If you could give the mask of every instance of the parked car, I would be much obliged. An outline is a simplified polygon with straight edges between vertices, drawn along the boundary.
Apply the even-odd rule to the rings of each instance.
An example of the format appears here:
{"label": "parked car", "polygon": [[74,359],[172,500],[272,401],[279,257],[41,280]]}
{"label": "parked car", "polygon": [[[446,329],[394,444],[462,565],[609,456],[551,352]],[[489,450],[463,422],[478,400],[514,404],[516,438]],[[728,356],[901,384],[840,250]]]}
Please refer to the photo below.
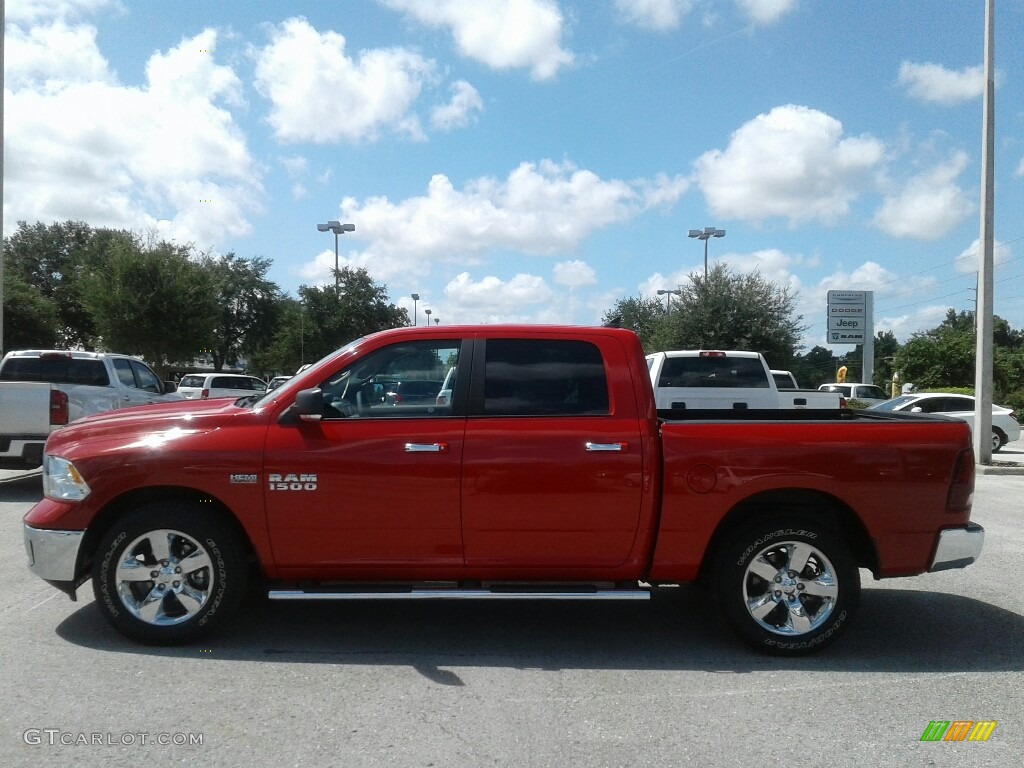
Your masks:
{"label": "parked car", "polygon": [[[947,415],[967,421],[973,431],[975,405],[975,397],[966,395],[940,392],[929,393],[906,394],[872,407],[868,410],[879,410]],[[1012,409],[1003,406],[993,405],[992,418],[992,451],[997,452],[1008,443],[1020,440],[1021,428]]]}
{"label": "parked car", "polygon": [[657,409],[663,410],[725,409],[744,410],[773,410],[839,408],[846,407],[841,395],[815,391],[779,387],[763,355],[754,351],[679,350],[654,353],[646,356],[649,375],[655,391]]}
{"label": "parked car", "polygon": [[68,395],[69,422],[89,415],[117,409],[184,399],[176,391],[175,383],[161,381],[156,372],[139,358],[117,353],[58,350],[21,350],[8,352],[0,363],[0,382],[45,382],[53,384]]}
{"label": "parked car", "polygon": [[262,380],[256,377],[241,374],[207,373],[194,373],[183,376],[178,385],[178,393],[189,400],[222,398],[231,397],[236,398],[256,394],[264,394],[267,390],[267,384]]}
{"label": "parked car", "polygon": [[819,386],[819,391],[839,393],[848,400],[854,400],[871,405],[879,404],[888,400],[888,396],[883,389],[873,384],[855,383],[828,383]]}
{"label": "parked car", "polygon": [[385,402],[392,405],[410,405],[426,403],[434,404],[442,387],[442,382],[434,380],[408,380],[393,382],[386,385]]}

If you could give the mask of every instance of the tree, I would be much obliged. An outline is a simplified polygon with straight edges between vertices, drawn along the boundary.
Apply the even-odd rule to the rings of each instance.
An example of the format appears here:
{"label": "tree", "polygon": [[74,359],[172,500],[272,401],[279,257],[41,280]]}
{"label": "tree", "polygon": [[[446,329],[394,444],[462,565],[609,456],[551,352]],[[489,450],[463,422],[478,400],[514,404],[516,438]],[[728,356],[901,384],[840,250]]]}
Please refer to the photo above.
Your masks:
{"label": "tree", "polygon": [[263,258],[243,259],[229,252],[218,259],[206,257],[201,261],[202,267],[209,272],[217,294],[218,318],[208,347],[211,351],[214,369],[219,371],[226,365],[236,366],[240,357],[249,357],[268,345],[280,318],[280,291],[276,284],[265,278],[272,262]]}
{"label": "tree", "polygon": [[688,283],[681,285],[676,307],[653,334],[652,342],[657,349],[736,349],[762,352],[774,367],[786,367],[794,357],[801,334],[807,329],[800,324],[802,316],[794,315],[797,294],[764,278],[757,272],[745,274],[734,273],[724,264],[716,264],[705,278],[701,272],[691,273]]}
{"label": "tree", "polygon": [[635,298],[631,297],[617,301],[613,308],[604,313],[602,324],[613,324],[619,327],[630,329],[637,333],[645,349],[653,352],[652,339],[655,332],[665,320],[666,312],[665,305],[654,296]]}
{"label": "tree", "polygon": [[898,354],[896,363],[904,382],[912,382],[920,389],[958,387],[974,387],[975,338],[973,316],[965,311],[957,314],[955,310],[949,309],[946,317],[938,327],[924,332],[914,333]]}
{"label": "tree", "polygon": [[59,339],[59,321],[54,303],[44,297],[39,289],[25,282],[20,275],[5,270],[4,279],[4,303],[3,350],[38,348],[51,348],[57,346]]}
{"label": "tree", "polygon": [[365,269],[344,267],[337,274],[339,286],[300,286],[298,302],[290,298],[282,303],[282,320],[269,348],[253,358],[254,369],[266,372],[294,372],[302,362],[315,361],[355,339],[384,329],[410,325],[407,310],[389,304],[386,287],[373,281]]}
{"label": "tree", "polygon": [[83,281],[103,271],[107,254],[115,243],[125,244],[136,240],[129,232],[103,229],[94,230],[84,222],[69,221],[47,225],[37,223],[31,226],[21,220],[17,230],[5,243],[6,270],[15,273],[26,283],[36,288],[44,299],[52,303],[57,317],[58,334],[57,345],[69,348],[79,347],[93,349],[96,332],[94,321],[82,295]]}
{"label": "tree", "polygon": [[212,337],[218,318],[216,287],[205,268],[189,259],[189,247],[162,242],[144,246],[136,240],[130,243],[118,242],[111,247],[103,274],[94,274],[84,281],[83,300],[93,316],[96,328],[105,348],[138,355],[150,362],[165,376],[172,363],[192,361],[206,341]]}
{"label": "tree", "polygon": [[839,365],[832,351],[825,347],[815,346],[803,356],[798,356],[794,361],[790,369],[797,379],[799,386],[806,388],[817,389],[821,384],[834,382],[836,371]]}

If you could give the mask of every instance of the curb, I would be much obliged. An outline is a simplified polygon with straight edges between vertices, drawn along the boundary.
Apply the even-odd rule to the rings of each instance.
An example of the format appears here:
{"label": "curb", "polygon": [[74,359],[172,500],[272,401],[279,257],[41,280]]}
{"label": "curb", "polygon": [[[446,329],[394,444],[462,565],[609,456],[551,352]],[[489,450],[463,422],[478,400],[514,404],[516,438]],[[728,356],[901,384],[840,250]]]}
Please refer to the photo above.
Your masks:
{"label": "curb", "polygon": [[1024,465],[996,464],[991,465],[978,465],[975,473],[983,475],[1013,475],[1024,476]]}

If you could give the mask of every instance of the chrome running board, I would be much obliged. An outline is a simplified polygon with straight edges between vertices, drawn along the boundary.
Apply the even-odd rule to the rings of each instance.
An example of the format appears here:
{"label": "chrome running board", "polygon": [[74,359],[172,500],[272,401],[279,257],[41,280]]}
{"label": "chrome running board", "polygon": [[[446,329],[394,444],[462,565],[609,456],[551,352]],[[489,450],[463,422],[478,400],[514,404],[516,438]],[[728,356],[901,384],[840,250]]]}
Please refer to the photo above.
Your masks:
{"label": "chrome running board", "polygon": [[402,590],[353,590],[349,591],[287,590],[269,590],[268,597],[272,600],[416,600],[421,599],[446,600],[650,600],[651,590],[639,589],[548,590],[472,589],[448,589],[410,588]]}

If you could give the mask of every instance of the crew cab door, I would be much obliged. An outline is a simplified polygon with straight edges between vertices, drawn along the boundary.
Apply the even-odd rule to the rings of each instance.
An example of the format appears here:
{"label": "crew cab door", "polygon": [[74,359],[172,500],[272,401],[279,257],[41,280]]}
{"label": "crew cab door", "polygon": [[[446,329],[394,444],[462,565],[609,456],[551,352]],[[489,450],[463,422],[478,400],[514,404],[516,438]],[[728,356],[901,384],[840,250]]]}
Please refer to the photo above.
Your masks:
{"label": "crew cab door", "polygon": [[147,366],[141,362],[124,358],[115,358],[111,360],[121,386],[111,383],[118,388],[120,401],[116,407],[127,407],[162,402],[166,400],[162,393],[163,388],[159,377]]}
{"label": "crew cab door", "polygon": [[459,485],[465,426],[464,404],[437,405],[435,400],[395,405],[384,396],[390,382],[410,380],[436,382],[438,392],[449,368],[460,365],[462,339],[396,341],[368,352],[329,375],[319,384],[324,405],[320,420],[274,424],[268,432],[263,477],[269,533],[276,563],[287,577],[318,579],[430,579],[432,569],[462,567]]}
{"label": "crew cab door", "polygon": [[643,461],[638,420],[629,380],[630,403],[612,399],[602,349],[592,341],[539,336],[532,338],[490,338],[478,341],[474,354],[473,380],[464,451],[462,507],[466,566],[508,577],[520,572],[539,577],[566,573],[566,569],[602,569],[623,564],[634,546],[641,514]]}

